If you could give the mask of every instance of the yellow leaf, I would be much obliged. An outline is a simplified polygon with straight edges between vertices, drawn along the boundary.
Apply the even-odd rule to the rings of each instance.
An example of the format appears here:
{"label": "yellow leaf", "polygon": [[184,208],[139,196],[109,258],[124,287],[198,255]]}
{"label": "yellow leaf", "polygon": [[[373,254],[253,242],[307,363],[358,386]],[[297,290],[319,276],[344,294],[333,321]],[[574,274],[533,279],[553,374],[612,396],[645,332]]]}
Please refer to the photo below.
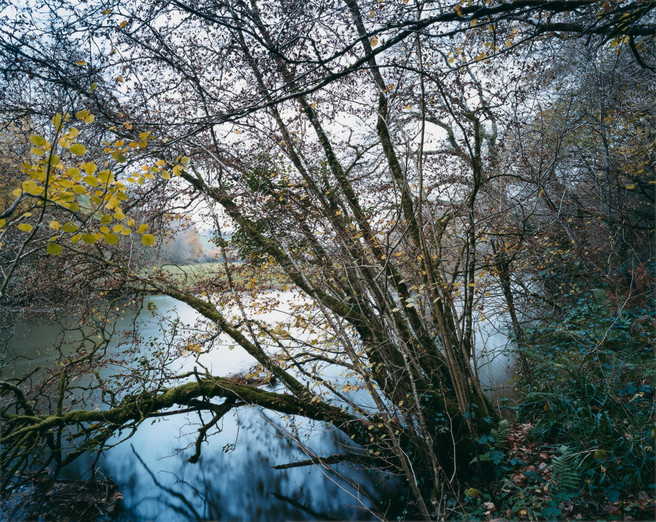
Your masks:
{"label": "yellow leaf", "polygon": [[82,194],[86,193],[87,189],[84,186],[80,185],[76,185],[74,186],[73,187],[73,191],[77,194]]}
{"label": "yellow leaf", "polygon": [[130,235],[132,232],[133,231],[129,228],[127,227],[122,230],[121,229],[121,234],[125,236]]}
{"label": "yellow leaf", "polygon": [[126,217],[124,213],[123,212],[119,210],[120,211],[116,211],[114,215],[114,218],[118,220],[122,220]]}
{"label": "yellow leaf", "polygon": [[176,176],[180,176],[182,169],[179,165],[175,165],[172,170],[174,175]]}
{"label": "yellow leaf", "polygon": [[27,180],[22,183],[22,188],[24,192],[31,194],[37,195],[43,193],[43,188],[37,184],[35,180]]}
{"label": "yellow leaf", "polygon": [[162,172],[162,177],[167,180],[171,178],[171,176],[169,172],[165,170],[163,171]]}
{"label": "yellow leaf", "polygon": [[30,140],[35,146],[40,147],[41,147],[46,144],[46,140],[42,136],[36,135],[32,135],[34,136],[31,136]]}
{"label": "yellow leaf", "polygon": [[62,251],[62,246],[56,243],[52,242],[49,242],[47,246],[47,250],[48,254],[53,255],[60,255]]}
{"label": "yellow leaf", "polygon": [[87,184],[94,187],[98,185],[98,179],[95,177],[91,175],[89,175],[85,177],[84,180]]}
{"label": "yellow leaf", "polygon": [[112,11],[112,9],[108,9],[110,8],[103,10],[102,13],[104,15],[109,15]]}
{"label": "yellow leaf", "polygon": [[124,225],[122,224],[117,224],[112,227],[113,232],[118,233],[122,231],[124,227]]}
{"label": "yellow leaf", "polygon": [[127,221],[128,226],[133,227],[135,224],[135,220],[131,218]]}
{"label": "yellow leaf", "polygon": [[104,239],[107,244],[113,245],[118,243],[118,236],[112,233],[108,233],[104,235]]}
{"label": "yellow leaf", "polygon": [[62,115],[59,113],[57,113],[51,120],[53,125],[56,129],[60,129],[63,119]]}
{"label": "yellow leaf", "polygon": [[83,66],[86,65],[86,61],[82,60],[78,60],[77,62],[76,60],[76,64],[79,66]]}
{"label": "yellow leaf", "polygon": [[143,244],[147,246],[153,246],[155,243],[155,238],[153,235],[149,234],[144,234],[141,239]]}
{"label": "yellow leaf", "polygon": [[126,27],[127,26],[127,22],[128,21],[124,20],[120,22],[119,27],[122,29]]}
{"label": "yellow leaf", "polygon": [[92,174],[97,171],[97,167],[95,163],[89,162],[90,163],[85,163],[83,167],[85,172],[88,174]]}
{"label": "yellow leaf", "polygon": [[31,148],[31,153],[34,155],[38,156],[42,156],[46,153],[45,152],[42,148],[34,147],[35,148]]}
{"label": "yellow leaf", "polygon": [[69,151],[73,154],[77,156],[83,156],[86,152],[87,150],[85,146],[81,144],[77,143],[69,147]]}
{"label": "yellow leaf", "polygon": [[108,196],[106,199],[106,208],[110,210],[114,209],[114,208],[118,207],[119,203],[119,202],[116,198],[112,196]]}
{"label": "yellow leaf", "polygon": [[92,244],[96,242],[96,238],[94,234],[86,233],[81,235],[81,240],[87,244]]}
{"label": "yellow leaf", "polygon": [[66,170],[66,172],[67,174],[72,177],[78,176],[80,174],[80,170],[78,168],[74,167],[71,167]]}
{"label": "yellow leaf", "polygon": [[29,224],[23,223],[21,224],[19,224],[17,228],[21,231],[26,232],[31,232],[33,228],[33,226]]}
{"label": "yellow leaf", "polygon": [[371,47],[376,47],[378,44],[378,39],[376,37],[372,37],[374,38],[371,38],[370,43]]}
{"label": "yellow leaf", "polygon": [[61,162],[60,163],[60,158],[59,156],[55,154],[51,154],[48,160],[49,164],[55,167],[57,167]]}
{"label": "yellow leaf", "polygon": [[114,182],[114,178],[110,170],[103,170],[98,173],[98,179],[101,183],[105,184]]}
{"label": "yellow leaf", "polygon": [[122,151],[115,151],[111,153],[112,158],[116,160],[117,162],[122,163],[126,162],[128,158],[124,155]]}
{"label": "yellow leaf", "polygon": [[190,158],[186,156],[184,156],[180,159],[180,163],[184,166],[188,166],[190,162]]}
{"label": "yellow leaf", "polygon": [[81,110],[76,113],[76,117],[84,122],[88,124],[92,123],[95,119],[95,116],[92,114],[87,110]]}
{"label": "yellow leaf", "polygon": [[148,230],[148,224],[141,224],[138,229],[138,233],[141,234],[142,234]]}
{"label": "yellow leaf", "polygon": [[65,232],[72,233],[76,232],[77,231],[79,227],[75,225],[70,223],[65,223],[62,228]]}

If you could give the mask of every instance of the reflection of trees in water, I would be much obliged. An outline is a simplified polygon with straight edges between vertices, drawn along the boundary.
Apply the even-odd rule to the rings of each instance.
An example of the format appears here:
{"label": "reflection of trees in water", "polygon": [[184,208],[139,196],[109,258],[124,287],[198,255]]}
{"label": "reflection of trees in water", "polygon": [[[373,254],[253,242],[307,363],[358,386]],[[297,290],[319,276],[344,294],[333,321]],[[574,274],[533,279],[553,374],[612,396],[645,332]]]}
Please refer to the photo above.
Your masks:
{"label": "reflection of trees in water", "polygon": [[[366,491],[378,491],[379,487],[369,475],[344,463],[332,465],[330,469],[310,467],[276,470],[273,466],[306,460],[312,457],[344,453],[353,443],[345,436],[335,441],[336,431],[326,431],[326,425],[292,417],[286,420],[253,409],[241,410],[238,416],[226,416],[221,424],[222,432],[210,431],[208,443],[204,443],[200,462],[196,466],[188,463],[200,425],[195,415],[155,419],[155,424],[141,423],[131,441],[144,462],[143,466],[125,443],[108,450],[101,461],[101,469],[116,481],[125,497],[125,520],[146,519],[243,519],[371,518],[365,507],[373,504],[359,502],[365,495],[341,481],[338,487],[330,470],[334,469]],[[64,326],[60,324],[42,324],[33,329],[33,322],[26,322],[30,336],[20,342],[34,348],[29,364],[36,364],[40,358],[56,358],[66,343],[53,343],[53,339],[60,340]],[[159,323],[153,320],[148,311],[141,327],[139,313],[122,316],[113,328],[120,332],[127,328],[138,329],[143,341],[131,346],[144,348],[144,352],[154,356],[147,346],[147,339],[170,340],[171,336],[163,336]],[[58,478],[72,480],[91,477],[96,467],[96,453],[87,453],[62,469]],[[142,353],[124,354],[124,345],[111,344],[110,353],[118,359],[138,360]],[[282,428],[314,450],[306,455],[294,441],[279,432]],[[91,384],[78,378],[74,392],[79,400],[80,383],[87,384],[90,391],[99,392]],[[167,298],[156,300],[159,312],[169,311]],[[108,441],[111,446],[129,434],[124,430]],[[97,369],[106,383],[109,377],[107,368],[97,364]],[[64,437],[63,455],[68,455],[70,441]],[[94,331],[80,330],[80,336],[91,338]],[[176,453],[180,455],[161,460],[157,459]],[[187,452],[175,449],[187,446]]]}
{"label": "reflection of trees in water", "polygon": [[[340,463],[330,467],[361,488],[358,492],[337,480],[330,469],[316,466],[278,470],[272,466],[309,458],[289,438],[282,436],[274,424],[276,420],[262,417],[259,412],[251,411],[246,414],[242,413],[239,420],[226,419],[225,433],[212,436],[204,447],[200,461],[196,464],[188,464],[189,452],[183,452],[162,461],[153,462],[140,456],[140,446],[149,441],[136,441],[137,447],[132,455],[126,453],[120,460],[122,464],[113,474],[125,495],[124,520],[160,519],[165,520],[191,520],[198,519],[221,520],[272,520],[317,518],[324,519],[373,519],[367,508],[372,505],[366,498],[365,491],[378,491],[379,495],[390,488],[382,474],[371,474],[357,469],[351,464]],[[315,451],[322,456],[341,451],[340,442],[330,433],[308,430],[305,425],[299,429],[300,438],[310,443]],[[238,423],[240,436],[235,438]],[[234,449],[229,444],[236,442]]]}

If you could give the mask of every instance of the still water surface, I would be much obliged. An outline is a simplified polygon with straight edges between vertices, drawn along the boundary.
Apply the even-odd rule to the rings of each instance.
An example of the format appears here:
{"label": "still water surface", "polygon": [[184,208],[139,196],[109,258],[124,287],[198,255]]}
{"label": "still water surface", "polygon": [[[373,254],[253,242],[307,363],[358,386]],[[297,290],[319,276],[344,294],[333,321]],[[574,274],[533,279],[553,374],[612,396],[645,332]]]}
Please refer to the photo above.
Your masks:
{"label": "still water surface", "polygon": [[[293,438],[311,447],[316,455],[325,456],[343,452],[339,444],[347,442],[335,431],[327,431],[325,425],[298,418],[284,421],[274,414],[255,408],[240,408],[237,412],[226,415],[220,425],[220,431],[209,437],[197,464],[186,462],[193,453],[199,422],[198,414],[187,414],[161,418],[141,424],[133,436],[105,452],[97,463],[97,471],[115,481],[124,497],[121,519],[126,520],[301,520],[322,518],[349,519],[371,519],[369,500],[324,470],[314,466],[275,471],[272,466],[308,459]],[[25,356],[10,368],[4,368],[4,374],[23,375],[37,366],[48,367],[58,354],[54,347],[61,334],[61,326],[33,318],[18,320],[7,351]],[[141,351],[152,350],[150,340],[161,339],[168,319],[180,318],[179,337],[187,334],[200,317],[193,309],[166,296],[152,296],[136,317],[138,329],[144,341]],[[230,349],[230,341],[226,339],[199,360],[216,375],[225,376],[245,370],[255,361],[240,349]],[[366,490],[376,494],[382,503],[392,501],[384,495],[391,482],[389,477],[356,469],[348,464],[339,464],[332,467]],[[61,479],[87,478],[94,463],[93,455],[79,459],[62,472]],[[132,328],[135,315],[128,313],[117,324],[119,330]],[[179,370],[189,370],[196,364],[193,357],[176,360]],[[259,319],[272,320],[278,312],[272,311]],[[292,434],[292,438],[281,435],[283,431]]]}
{"label": "still water surface", "polygon": [[[326,429],[325,425],[298,418],[284,421],[273,413],[254,408],[241,408],[236,412],[227,414],[219,425],[220,431],[209,437],[198,464],[188,463],[200,424],[198,414],[177,415],[143,423],[132,437],[105,452],[97,463],[98,471],[116,482],[124,497],[122,520],[301,520],[322,518],[349,519],[370,519],[370,501],[325,470],[313,466],[275,471],[272,466],[309,458],[296,441],[312,448],[316,455],[325,456],[343,452],[340,444],[348,443],[337,432]],[[163,339],[170,320],[179,319],[178,337],[188,335],[200,318],[193,309],[166,296],[152,296],[140,312],[129,312],[117,322],[118,330],[137,327],[143,340],[139,350],[143,354],[153,350],[151,342]],[[8,345],[8,350],[26,357],[3,371],[15,375],[25,374],[36,366],[49,367],[57,355],[54,345],[61,335],[61,326],[32,318],[19,320]],[[506,346],[507,339],[503,331],[488,323],[479,331],[480,375],[485,385],[491,388],[506,382],[512,373],[512,360],[499,349]],[[225,376],[244,371],[255,361],[241,349],[231,349],[231,342],[226,338],[199,359],[214,375]],[[348,464],[339,464],[332,467],[376,497],[383,504],[395,503],[396,499],[385,491],[392,491],[392,478],[356,469]],[[63,471],[62,478],[72,479],[86,478],[94,465],[93,455],[80,459]],[[257,319],[273,322],[284,317],[285,300],[293,299],[289,294],[282,299],[282,310],[269,310]],[[178,370],[191,370],[197,362],[191,357],[180,357],[174,364]]]}

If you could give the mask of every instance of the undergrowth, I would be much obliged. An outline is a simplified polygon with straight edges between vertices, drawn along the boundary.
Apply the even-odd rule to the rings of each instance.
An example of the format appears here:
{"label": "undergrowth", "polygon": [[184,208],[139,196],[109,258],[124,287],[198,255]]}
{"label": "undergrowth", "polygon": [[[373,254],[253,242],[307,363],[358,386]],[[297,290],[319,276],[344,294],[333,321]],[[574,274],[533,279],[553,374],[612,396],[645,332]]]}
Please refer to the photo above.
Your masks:
{"label": "undergrowth", "polygon": [[655,324],[653,309],[644,308],[630,312],[615,312],[607,301],[589,295],[581,298],[558,321],[544,323],[527,330],[521,350],[531,370],[532,380],[517,377],[516,388],[520,396],[511,433],[505,440],[486,441],[485,457],[493,462],[496,479],[487,490],[467,489],[464,511],[465,517],[486,518],[557,519],[625,518],[653,520],[654,514],[654,378],[656,371],[654,360],[654,342]]}

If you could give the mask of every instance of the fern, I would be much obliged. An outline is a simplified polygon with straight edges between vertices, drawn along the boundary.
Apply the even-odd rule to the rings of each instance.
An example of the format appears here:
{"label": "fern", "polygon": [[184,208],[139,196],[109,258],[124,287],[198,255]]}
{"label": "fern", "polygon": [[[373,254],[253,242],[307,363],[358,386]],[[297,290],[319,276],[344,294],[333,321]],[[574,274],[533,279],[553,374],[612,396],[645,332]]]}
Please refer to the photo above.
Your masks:
{"label": "fern", "polygon": [[508,441],[510,434],[510,422],[504,419],[498,422],[497,427],[492,429],[490,433],[494,439],[494,445],[495,449],[502,451],[506,451],[509,445]]}
{"label": "fern", "polygon": [[580,481],[578,466],[576,456],[569,447],[565,445],[558,446],[559,455],[552,459],[553,467],[553,479],[559,491],[564,492],[570,492],[578,489]]}
{"label": "fern", "polygon": [[509,421],[504,419],[499,422],[496,428],[491,429],[489,436],[485,435],[479,439],[479,443],[484,444],[488,450],[472,459],[470,464],[478,462],[492,462],[497,465],[504,460],[509,445],[508,440],[510,433],[510,425]]}

